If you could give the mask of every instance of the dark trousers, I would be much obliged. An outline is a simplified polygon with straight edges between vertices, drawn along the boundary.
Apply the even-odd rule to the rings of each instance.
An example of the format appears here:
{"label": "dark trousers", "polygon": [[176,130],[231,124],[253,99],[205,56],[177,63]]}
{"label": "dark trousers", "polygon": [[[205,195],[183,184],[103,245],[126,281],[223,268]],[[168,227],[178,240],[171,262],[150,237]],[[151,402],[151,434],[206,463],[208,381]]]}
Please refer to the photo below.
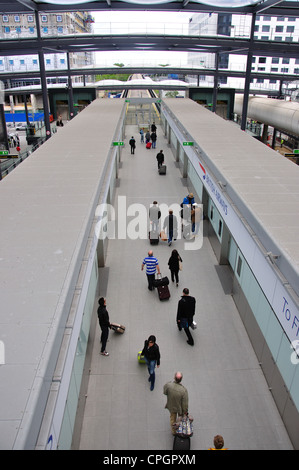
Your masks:
{"label": "dark trousers", "polygon": [[194,345],[194,341],[190,331],[189,328],[189,326],[188,326],[184,328],[184,330],[188,339],[188,341],[190,345]]}
{"label": "dark trousers", "polygon": [[176,270],[171,270],[171,279],[174,283],[175,280],[177,284],[179,281],[178,271]]}
{"label": "dark trousers", "polygon": [[101,340],[102,345],[101,348],[101,352],[104,352],[106,349],[106,345],[108,338],[109,334],[109,330],[108,326],[104,326],[100,328],[102,329]]}
{"label": "dark trousers", "polygon": [[155,278],[155,274],[147,274],[148,284],[148,288],[149,290],[153,290],[154,288],[153,281],[154,283]]}

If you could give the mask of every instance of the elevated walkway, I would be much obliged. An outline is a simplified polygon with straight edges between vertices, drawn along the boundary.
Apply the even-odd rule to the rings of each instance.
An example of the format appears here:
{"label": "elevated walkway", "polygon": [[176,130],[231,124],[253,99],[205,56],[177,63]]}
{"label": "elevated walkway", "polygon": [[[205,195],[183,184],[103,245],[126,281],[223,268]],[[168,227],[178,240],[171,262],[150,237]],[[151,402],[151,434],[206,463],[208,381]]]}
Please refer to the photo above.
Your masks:
{"label": "elevated walkway", "polygon": [[[189,391],[189,411],[194,417],[194,434],[191,445],[191,450],[202,450],[211,448],[215,434],[223,435],[226,447],[233,450],[292,449],[291,443],[232,297],[229,267],[219,265],[208,239],[204,235],[202,248],[198,250],[186,250],[183,239],[177,241],[170,247],[164,242],[153,248],[154,254],[158,259],[162,273],[169,276],[167,263],[173,247],[178,250],[183,260],[183,270],[180,274],[179,288],[170,282],[171,298],[163,303],[159,301],[157,293],[148,291],[145,272],[141,272],[142,260],[151,247],[147,239],[115,239],[109,241],[105,268],[99,268],[98,296],[106,296],[110,320],[124,324],[126,328],[125,335],[117,335],[111,331],[107,348],[110,357],[100,355],[100,331],[96,315],[97,299],[94,308],[88,356],[89,378],[86,390],[86,398],[82,398],[73,444],[73,449],[112,450],[172,450],[168,410],[164,409],[166,398],[163,394],[163,384],[172,380],[176,370],[183,371],[183,383]],[[163,132],[159,125],[157,147],[148,151],[140,141],[137,126],[126,126],[126,135],[114,204],[116,208],[120,197],[126,197],[126,207],[139,203],[148,208],[154,200],[164,204],[180,203],[188,191]],[[198,327],[192,334],[195,340],[195,347],[188,346],[184,332],[179,332],[175,321],[178,301],[184,287],[188,287],[197,300],[196,319]],[[138,364],[137,353],[143,346],[144,340],[151,334],[155,334],[161,351],[161,366],[156,371],[156,383],[154,391],[150,391],[146,367]],[[167,176],[160,176],[157,171],[156,155],[160,148],[164,150],[167,167]],[[135,155],[131,155],[128,141],[133,134],[137,143]],[[128,223],[134,218],[127,216]]]}

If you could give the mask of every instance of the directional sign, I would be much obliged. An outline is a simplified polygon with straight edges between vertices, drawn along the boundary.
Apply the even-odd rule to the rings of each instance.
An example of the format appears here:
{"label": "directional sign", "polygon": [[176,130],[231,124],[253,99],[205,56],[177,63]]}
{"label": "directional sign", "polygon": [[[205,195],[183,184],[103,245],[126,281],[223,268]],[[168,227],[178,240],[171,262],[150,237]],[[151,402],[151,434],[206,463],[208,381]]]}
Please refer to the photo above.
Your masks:
{"label": "directional sign", "polygon": [[124,142],[120,141],[115,141],[114,143],[113,141],[113,146],[123,146],[124,144]]}
{"label": "directional sign", "polygon": [[294,149],[293,152],[295,154],[299,154],[299,149]]}
{"label": "directional sign", "polygon": [[7,156],[9,153],[9,151],[7,150],[3,151],[0,151],[0,155],[3,156],[3,155]]}
{"label": "directional sign", "polygon": [[192,141],[188,141],[190,142],[187,141],[185,142],[183,142],[183,146],[193,146],[194,144],[194,142]]}

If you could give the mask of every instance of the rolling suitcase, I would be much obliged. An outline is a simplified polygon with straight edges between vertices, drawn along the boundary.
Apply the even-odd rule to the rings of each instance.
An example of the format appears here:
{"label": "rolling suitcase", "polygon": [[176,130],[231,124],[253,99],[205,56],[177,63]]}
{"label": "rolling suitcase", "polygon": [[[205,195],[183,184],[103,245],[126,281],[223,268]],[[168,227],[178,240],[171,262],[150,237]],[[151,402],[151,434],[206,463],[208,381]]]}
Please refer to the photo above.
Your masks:
{"label": "rolling suitcase", "polygon": [[179,436],[176,435],[175,437],[174,435],[173,450],[179,450],[181,451],[190,450],[191,445],[190,438],[188,437],[183,438]]}
{"label": "rolling suitcase", "polygon": [[168,286],[168,285],[161,285],[157,287],[158,294],[160,301],[169,299],[170,297],[170,292]]}
{"label": "rolling suitcase", "polygon": [[150,243],[151,245],[155,245],[159,243],[159,233],[155,231],[150,231],[149,233],[149,237]]}
{"label": "rolling suitcase", "polygon": [[158,276],[153,282],[154,287],[168,286],[169,284],[169,278],[166,276],[162,277],[161,274],[159,278]]}
{"label": "rolling suitcase", "polygon": [[150,142],[149,141],[146,145],[147,150],[148,149],[151,149],[152,143]]}
{"label": "rolling suitcase", "polygon": [[111,329],[117,333],[122,334],[123,334],[125,330],[125,326],[124,326],[120,324],[114,323],[110,323],[111,327]]}
{"label": "rolling suitcase", "polygon": [[159,169],[159,174],[161,175],[165,175],[166,173],[166,169],[167,169],[166,165],[161,165]]}

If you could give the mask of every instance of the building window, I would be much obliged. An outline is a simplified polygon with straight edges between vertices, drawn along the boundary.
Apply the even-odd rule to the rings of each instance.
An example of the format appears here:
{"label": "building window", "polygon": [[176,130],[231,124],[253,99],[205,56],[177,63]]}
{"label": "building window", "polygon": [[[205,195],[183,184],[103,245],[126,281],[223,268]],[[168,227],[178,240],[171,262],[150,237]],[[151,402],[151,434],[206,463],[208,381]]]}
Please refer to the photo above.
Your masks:
{"label": "building window", "polygon": [[277,17],[277,21],[284,21],[285,17]]}
{"label": "building window", "polygon": [[5,26],[4,28],[4,32],[6,33],[10,33],[10,27],[9,26]]}
{"label": "building window", "polygon": [[282,64],[289,64],[290,63],[290,59],[288,58],[283,58],[282,60]]}
{"label": "building window", "polygon": [[58,26],[57,28],[57,32],[60,34],[63,34],[63,27],[62,26]]}
{"label": "building window", "polygon": [[263,25],[262,28],[262,32],[269,32],[270,30],[270,26],[267,25]]}
{"label": "building window", "polygon": [[289,69],[287,68],[281,68],[281,73],[288,73],[289,71]]}
{"label": "building window", "polygon": [[41,17],[41,21],[43,22],[47,22],[48,20],[47,16],[46,15],[42,15]]}
{"label": "building window", "polygon": [[19,35],[21,32],[21,26],[20,28],[19,26],[15,28],[16,31]]}
{"label": "building window", "polygon": [[287,26],[286,31],[288,33],[293,33],[294,31],[294,26]]}
{"label": "building window", "polygon": [[29,22],[33,22],[34,20],[33,15],[27,15],[27,21]]}
{"label": "building window", "polygon": [[294,74],[299,74],[299,68],[295,68],[294,70]]}
{"label": "building window", "polygon": [[51,64],[51,60],[50,59],[46,59],[46,65],[50,65]]}
{"label": "building window", "polygon": [[60,64],[65,64],[65,59],[60,59]]}
{"label": "building window", "polygon": [[259,77],[256,81],[256,83],[264,83],[264,79],[260,78]]}
{"label": "building window", "polygon": [[258,67],[258,71],[265,71],[265,67]]}
{"label": "building window", "polygon": [[23,59],[20,60],[20,65],[25,65],[25,60]]}
{"label": "building window", "polygon": [[48,27],[43,27],[43,32],[44,34],[48,34]]}
{"label": "building window", "polygon": [[275,32],[279,32],[282,33],[284,28],[283,26],[276,26],[275,31]]}
{"label": "building window", "polygon": [[20,22],[20,16],[19,15],[15,15],[14,17],[14,21],[16,22]]}
{"label": "building window", "polygon": [[271,21],[271,16],[264,16],[263,19],[265,21]]}
{"label": "building window", "polygon": [[269,71],[274,72],[278,72],[278,67],[271,67],[271,70]]}
{"label": "building window", "polygon": [[262,63],[266,63],[266,57],[259,57],[259,61],[257,62]]}
{"label": "building window", "polygon": [[9,20],[8,16],[6,15],[4,15],[2,16],[3,22],[8,22]]}
{"label": "building window", "polygon": [[279,58],[277,57],[273,57],[272,60],[272,64],[279,64]]}
{"label": "building window", "polygon": [[62,22],[62,15],[57,15],[56,18],[57,22]]}
{"label": "building window", "polygon": [[270,79],[269,82],[271,84],[276,84],[277,82],[277,80]]}
{"label": "building window", "polygon": [[29,30],[30,34],[34,34],[34,27],[30,27]]}
{"label": "building window", "polygon": [[261,40],[266,41],[270,40],[269,39],[269,36],[261,36]]}
{"label": "building window", "polygon": [[38,65],[38,63],[37,59],[33,59],[32,63],[33,61],[33,65]]}
{"label": "building window", "polygon": [[282,41],[282,37],[276,36],[274,37],[274,41],[278,41],[276,42]]}
{"label": "building window", "polygon": [[14,65],[14,60],[10,59],[9,61],[9,65]]}

